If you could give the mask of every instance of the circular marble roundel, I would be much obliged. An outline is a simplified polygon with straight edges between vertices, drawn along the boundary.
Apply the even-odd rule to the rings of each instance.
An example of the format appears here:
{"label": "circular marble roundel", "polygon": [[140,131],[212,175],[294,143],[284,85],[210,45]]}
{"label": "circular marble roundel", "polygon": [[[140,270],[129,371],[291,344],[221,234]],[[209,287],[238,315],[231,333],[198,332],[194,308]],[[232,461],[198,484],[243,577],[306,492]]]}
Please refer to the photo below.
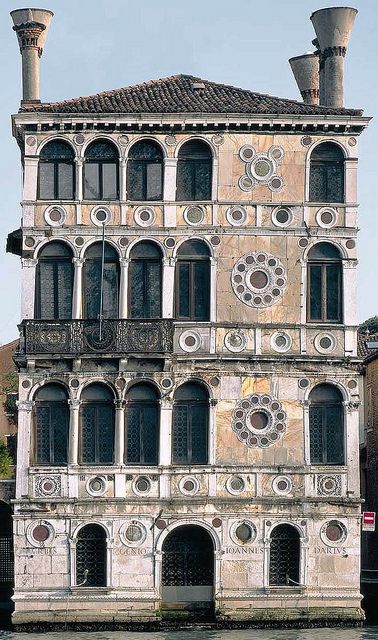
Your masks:
{"label": "circular marble roundel", "polygon": [[255,393],[239,400],[236,405],[232,415],[232,428],[238,439],[249,447],[253,448],[268,447],[279,441],[282,437],[286,430],[286,424],[287,418],[286,413],[282,408],[281,403],[275,398],[268,394],[262,394]]}
{"label": "circular marble roundel", "polygon": [[286,277],[285,270],[281,262],[277,258],[270,254],[261,251],[247,254],[238,260],[232,271],[231,277],[233,290],[236,296],[243,302],[249,306],[260,308],[268,307],[274,304],[283,294],[286,284]]}

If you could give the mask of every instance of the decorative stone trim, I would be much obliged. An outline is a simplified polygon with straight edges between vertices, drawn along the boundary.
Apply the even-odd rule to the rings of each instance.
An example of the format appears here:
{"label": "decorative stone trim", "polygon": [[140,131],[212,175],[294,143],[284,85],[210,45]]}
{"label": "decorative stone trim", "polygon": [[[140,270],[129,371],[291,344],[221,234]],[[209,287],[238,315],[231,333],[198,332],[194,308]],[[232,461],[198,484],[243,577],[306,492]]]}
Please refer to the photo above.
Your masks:
{"label": "decorative stone trim", "polygon": [[47,224],[52,227],[61,227],[65,223],[67,215],[65,208],[61,206],[56,205],[52,205],[45,210],[44,214],[44,218]]}
{"label": "decorative stone trim", "polygon": [[336,341],[333,335],[329,333],[320,333],[315,336],[314,340],[314,344],[315,348],[319,353],[323,354],[327,354],[333,352],[336,346]]}
{"label": "decorative stone trim", "polygon": [[322,526],[320,530],[320,537],[324,543],[328,546],[335,547],[344,543],[347,537],[348,533],[347,527],[344,523],[336,519],[325,522]]}
{"label": "decorative stone trim", "polygon": [[261,251],[243,255],[237,262],[232,270],[231,279],[232,287],[235,294],[242,302],[251,307],[262,308],[272,306],[278,299],[282,297],[286,284],[286,274],[283,266],[279,259],[272,255]]}
{"label": "decorative stone trim", "polygon": [[336,225],[337,219],[337,212],[334,208],[330,207],[323,207],[317,211],[315,218],[318,225],[323,228],[331,228]]}
{"label": "decorative stone trim", "polygon": [[238,439],[249,447],[254,448],[265,448],[271,446],[281,439],[286,430],[287,424],[287,418],[286,413],[282,408],[281,403],[275,398],[268,394],[262,394],[254,393],[237,401],[232,417],[232,428]]}
{"label": "decorative stone trim", "polygon": [[205,212],[203,207],[199,205],[191,205],[186,207],[184,211],[183,215],[185,222],[191,226],[195,226],[203,223],[205,215]]}
{"label": "decorative stone trim", "polygon": [[230,225],[235,226],[241,226],[245,224],[247,220],[247,212],[244,206],[239,205],[229,207],[226,213],[226,218]]}
{"label": "decorative stone trim", "polygon": [[237,475],[232,475],[227,479],[226,484],[226,488],[229,493],[233,495],[238,495],[242,493],[245,489],[245,482],[244,480],[241,476]]}
{"label": "decorative stone trim", "polygon": [[287,227],[292,223],[293,219],[293,210],[289,207],[285,207],[279,206],[273,210],[272,215],[272,221],[274,225],[282,228]]}
{"label": "decorative stone trim", "polygon": [[121,541],[123,545],[134,548],[141,546],[145,542],[147,535],[147,531],[145,526],[140,522],[136,520],[131,520],[130,522],[124,523],[121,527],[119,531],[119,536]]}
{"label": "decorative stone trim", "polygon": [[38,548],[41,547],[51,546],[55,537],[55,530],[52,524],[44,519],[39,521],[34,521],[27,526],[26,533],[26,537],[31,546]]}
{"label": "decorative stone trim", "polygon": [[181,478],[179,482],[179,488],[180,492],[184,495],[192,496],[198,493],[200,486],[198,479],[193,476],[186,476]]}
{"label": "decorative stone trim", "polygon": [[272,335],[270,340],[271,346],[273,350],[279,353],[284,353],[290,350],[292,344],[292,340],[290,336],[285,332],[281,331],[277,331]]}
{"label": "decorative stone trim", "polygon": [[95,497],[99,497],[104,495],[106,491],[107,487],[107,480],[105,476],[94,476],[87,479],[85,487],[88,494]]}
{"label": "decorative stone trim", "polygon": [[106,207],[102,206],[95,206],[91,211],[90,216],[92,223],[99,227],[101,227],[104,225],[110,224],[112,220],[112,214],[110,210]]}
{"label": "decorative stone trim", "polygon": [[239,156],[246,165],[245,169],[246,174],[239,179],[239,187],[245,191],[249,191],[259,184],[268,186],[271,191],[279,191],[283,186],[283,182],[282,177],[277,174],[278,167],[284,156],[284,151],[282,147],[276,146],[271,146],[267,153],[261,152],[257,152],[251,145],[243,145],[239,151]]}
{"label": "decorative stone trim", "polygon": [[230,528],[230,538],[238,545],[244,546],[250,544],[254,542],[257,536],[257,529],[254,523],[249,520],[240,520],[233,523]]}
{"label": "decorative stone trim", "polygon": [[342,496],[341,474],[317,474],[316,477],[316,489],[317,495],[324,496]]}
{"label": "decorative stone trim", "polygon": [[156,215],[154,209],[151,207],[145,206],[141,206],[136,209],[134,213],[134,220],[136,224],[142,227],[148,227],[154,224],[156,219]]}
{"label": "decorative stone trim", "polygon": [[272,488],[274,492],[278,495],[287,495],[291,493],[293,487],[291,479],[287,476],[280,475],[275,477],[272,481]]}
{"label": "decorative stone trim", "polygon": [[201,346],[201,337],[199,333],[191,330],[188,330],[183,332],[180,336],[179,341],[179,345],[182,350],[186,352],[196,352]]}
{"label": "decorative stone trim", "polygon": [[230,331],[225,335],[224,342],[225,347],[231,352],[236,353],[243,351],[247,345],[247,339],[245,333],[240,330],[235,331]]}

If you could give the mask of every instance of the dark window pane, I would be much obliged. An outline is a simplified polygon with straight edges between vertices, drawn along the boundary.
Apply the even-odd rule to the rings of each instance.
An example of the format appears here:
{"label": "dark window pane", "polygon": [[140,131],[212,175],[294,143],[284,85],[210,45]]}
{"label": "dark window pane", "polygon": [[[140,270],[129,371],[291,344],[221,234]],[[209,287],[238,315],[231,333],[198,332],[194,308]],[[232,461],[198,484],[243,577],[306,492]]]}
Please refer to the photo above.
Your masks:
{"label": "dark window pane", "polygon": [[67,405],[52,405],[51,410],[52,443],[53,453],[53,463],[56,465],[67,464],[68,433],[69,419],[69,410]]}
{"label": "dark window pane", "polygon": [[51,259],[41,260],[37,267],[36,290],[36,310],[35,317],[43,319],[70,319],[72,314],[73,265],[71,259],[58,259]]}
{"label": "dark window pane", "polygon": [[55,302],[54,279],[54,262],[42,262],[38,264],[37,275],[37,300],[39,309],[37,310],[36,317],[43,319],[55,319]]}
{"label": "dark window pane", "polygon": [[144,261],[140,260],[131,260],[129,269],[130,287],[130,312],[131,318],[144,318],[144,292],[145,288],[144,281]]}
{"label": "dark window pane", "polygon": [[81,420],[82,454],[82,459],[83,463],[94,464],[96,461],[96,405],[84,404],[81,409],[81,414],[82,418]]}
{"label": "dark window pane", "polygon": [[112,464],[113,460],[114,442],[114,406],[103,404],[98,404],[97,409],[97,434],[98,448],[97,461],[98,463],[107,464]]}
{"label": "dark window pane", "polygon": [[310,439],[310,453],[311,463],[323,463],[323,418],[322,407],[314,405],[310,406],[309,417]]}
{"label": "dark window pane", "polygon": [[56,294],[57,298],[57,314],[55,317],[58,319],[70,319],[72,315],[72,301],[73,279],[73,267],[72,263],[66,262],[61,262],[56,264],[57,280]]}
{"label": "dark window pane", "polygon": [[344,157],[339,147],[332,143],[327,142],[319,145],[315,148],[311,156],[310,163],[310,182],[309,197],[311,202],[344,202]]}
{"label": "dark window pane", "polygon": [[341,319],[340,309],[341,311],[340,288],[340,268],[339,264],[328,264],[326,267],[326,300],[327,320],[337,322]]}
{"label": "dark window pane", "polygon": [[55,200],[55,194],[54,187],[55,183],[54,176],[54,163],[40,162],[39,167],[39,198],[45,200]]}
{"label": "dark window pane", "polygon": [[86,163],[84,169],[84,198],[91,200],[96,200],[100,199],[100,193],[99,170],[99,165],[96,163]]}
{"label": "dark window pane", "polygon": [[174,407],[173,418],[173,436],[172,440],[173,454],[172,453],[173,462],[177,464],[189,462],[188,455],[189,419],[188,407],[185,405],[177,405]]}
{"label": "dark window pane", "polygon": [[46,160],[74,160],[74,151],[70,145],[60,140],[55,140],[46,144],[42,149],[40,154],[40,158]]}
{"label": "dark window pane", "polygon": [[195,168],[195,173],[194,200],[211,200],[211,161],[197,161]]}
{"label": "dark window pane", "polygon": [[158,462],[157,439],[158,429],[158,406],[148,405],[142,408],[142,432],[141,434],[143,457],[142,463],[156,465]]}
{"label": "dark window pane", "polygon": [[144,182],[143,163],[137,162],[138,161],[129,160],[127,167],[127,196],[128,200],[136,201],[140,201],[144,199]]}
{"label": "dark window pane", "polygon": [[199,261],[197,262],[193,262],[194,276],[194,283],[191,285],[194,286],[194,319],[201,321],[209,320],[209,282],[210,276],[209,261]]}
{"label": "dark window pane", "polygon": [[36,441],[35,460],[37,464],[48,464],[50,461],[50,431],[51,427],[50,412],[50,407],[46,406],[36,406]]}
{"label": "dark window pane", "polygon": [[112,163],[103,163],[102,168],[102,173],[103,191],[102,195],[103,199],[107,199],[112,200],[116,199],[118,195],[117,182],[117,165]]}
{"label": "dark window pane", "polygon": [[150,318],[157,318],[161,317],[161,294],[162,288],[161,271],[161,267],[160,263],[154,262],[145,262],[146,280],[146,313],[145,317]]}
{"label": "dark window pane", "polygon": [[58,177],[58,191],[57,195],[58,199],[73,199],[74,195],[74,168],[73,164],[68,164],[60,163],[57,165]]}
{"label": "dark window pane", "polygon": [[326,461],[330,464],[344,464],[344,449],[343,434],[342,411],[340,406],[329,406],[325,408],[325,424],[324,426],[326,438]]}
{"label": "dark window pane", "polygon": [[35,415],[36,425],[36,433],[35,460],[36,464],[41,464],[58,465],[67,463],[67,452],[69,421],[69,410],[66,404],[51,402],[53,403],[42,405],[37,403]]}
{"label": "dark window pane", "polygon": [[[104,318],[118,318],[118,272],[117,265],[113,263],[105,263],[104,266],[103,295],[103,314]],[[101,271],[101,264],[100,266],[100,273]]]}
{"label": "dark window pane", "polygon": [[310,283],[310,291],[309,300],[310,312],[309,316],[310,320],[322,320],[322,270],[320,265],[310,265],[309,269]]}
{"label": "dark window pane", "polygon": [[190,301],[189,297],[190,293],[190,263],[183,263],[177,262],[178,274],[178,286],[179,290],[178,295],[179,302],[178,307],[178,317],[183,318],[189,318],[190,312]]}
{"label": "dark window pane", "polygon": [[193,163],[189,161],[180,161],[179,159],[177,167],[177,201],[191,201],[195,200],[195,190],[194,186],[195,184],[195,180],[194,171],[195,167]]}
{"label": "dark window pane", "polygon": [[98,141],[90,144],[86,150],[85,155],[85,160],[97,161],[98,160],[106,161],[117,160],[119,155],[115,146],[109,142],[104,140],[102,141]]}
{"label": "dark window pane", "polygon": [[289,525],[279,525],[273,529],[271,536],[270,550],[269,581],[269,585],[275,585],[296,587],[299,583],[300,548],[299,535],[296,529]]}
{"label": "dark window pane", "polygon": [[137,405],[130,405],[127,409],[126,431],[127,453],[127,463],[133,463],[137,464],[140,460],[141,456],[140,427],[141,429],[140,420],[140,407]]}
{"label": "dark window pane", "polygon": [[162,164],[147,164],[146,169],[146,200],[162,200]]}
{"label": "dark window pane", "polygon": [[97,587],[106,586],[106,535],[103,528],[95,524],[91,524],[83,527],[79,532],[77,537],[76,552],[76,584],[88,587]]}
{"label": "dark window pane", "polygon": [[207,448],[208,426],[207,422],[208,410],[206,406],[193,404],[191,407],[191,425],[192,455],[191,462],[194,464],[207,464]]}
{"label": "dark window pane", "polygon": [[101,270],[101,262],[98,260],[86,260],[85,265],[85,310],[84,308],[85,318],[92,319],[98,318],[100,311],[100,292]]}

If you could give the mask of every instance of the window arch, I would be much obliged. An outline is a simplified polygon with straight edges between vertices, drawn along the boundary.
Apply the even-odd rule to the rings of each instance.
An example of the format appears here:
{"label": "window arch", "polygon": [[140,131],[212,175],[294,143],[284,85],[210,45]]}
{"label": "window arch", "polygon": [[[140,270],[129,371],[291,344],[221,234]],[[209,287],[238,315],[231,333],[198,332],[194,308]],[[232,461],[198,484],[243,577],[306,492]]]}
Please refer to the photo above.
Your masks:
{"label": "window arch", "polygon": [[118,171],[119,157],[118,151],[114,144],[107,140],[99,140],[91,143],[87,148],[85,152],[84,177],[84,198],[88,200],[116,200],[119,196],[119,173]]}
{"label": "window arch", "polygon": [[308,254],[308,269],[307,322],[317,322],[342,323],[342,269],[341,254],[337,247],[329,243],[321,242],[313,246]]}
{"label": "window arch", "polygon": [[97,524],[88,524],[81,528],[77,535],[76,552],[76,585],[88,587],[101,587],[106,586],[106,576],[107,554],[106,533],[103,527]]}
{"label": "window arch", "polygon": [[93,383],[84,388],[81,397],[80,417],[81,427],[81,462],[84,464],[113,464],[115,421],[115,414],[114,395],[106,385],[99,383]]}
{"label": "window arch", "polygon": [[75,173],[74,152],[71,146],[67,143],[61,140],[53,140],[43,146],[40,154],[38,180],[38,199],[45,200],[72,200],[75,196]]}
{"label": "window arch", "polygon": [[177,254],[175,281],[175,298],[176,318],[180,320],[187,320],[208,321],[210,317],[210,252],[207,246],[204,242],[197,240],[188,240],[179,247]]}
{"label": "window arch", "polygon": [[127,402],[126,423],[126,435],[125,439],[126,447],[125,463],[130,464],[139,464],[158,465],[158,447],[159,435],[160,413],[159,396],[156,390],[151,384],[145,383],[134,384],[128,391],[126,398]]}
{"label": "window arch", "polygon": [[343,401],[341,393],[334,385],[328,384],[320,384],[313,389],[309,396],[310,405],[309,410],[310,454],[310,460],[311,464],[344,464],[344,420]]}
{"label": "window arch", "polygon": [[136,143],[131,147],[128,158],[127,167],[127,196],[128,200],[137,201],[155,201],[163,199],[163,154],[161,148],[157,143],[150,140],[143,140]]}
{"label": "window arch", "polygon": [[210,147],[204,142],[200,140],[190,140],[181,146],[178,154],[177,177],[177,193],[176,197],[177,201],[190,201],[211,200],[212,190],[212,155]]}
{"label": "window arch", "polygon": [[162,253],[159,247],[155,243],[148,241],[142,241],[133,246],[130,253],[129,278],[129,317],[134,318],[160,318],[162,306]]}
{"label": "window arch", "polygon": [[73,252],[65,243],[57,241],[53,241],[46,244],[39,253],[36,273],[35,314],[35,319],[70,319],[72,315],[73,268]]}
{"label": "window arch", "polygon": [[[84,299],[84,317],[88,319],[95,319],[99,318],[101,302],[102,250],[102,242],[96,242],[87,249],[85,254],[84,273],[84,285],[83,289]],[[117,252],[109,243],[105,243],[104,256],[103,289],[103,317],[108,319],[111,318],[118,318],[119,278],[119,260]]]}
{"label": "window arch", "polygon": [[200,384],[193,382],[189,382],[182,385],[177,389],[174,397],[172,450],[172,460],[174,464],[208,464],[208,439],[209,417],[209,398],[207,390]]}
{"label": "window arch", "polygon": [[339,146],[331,142],[323,142],[315,147],[311,154],[310,161],[310,174],[309,197],[310,202],[340,203],[345,201],[344,184],[344,156],[342,151]]}
{"label": "window arch", "polygon": [[35,402],[34,411],[34,462],[38,465],[63,465],[67,464],[69,424],[69,415],[68,398],[66,390],[61,385],[53,383],[49,383],[38,389],[34,397]]}
{"label": "window arch", "polygon": [[271,533],[270,548],[269,581],[269,585],[276,586],[298,586],[300,579],[300,542],[299,533],[296,528],[288,524],[282,524],[275,527]]}

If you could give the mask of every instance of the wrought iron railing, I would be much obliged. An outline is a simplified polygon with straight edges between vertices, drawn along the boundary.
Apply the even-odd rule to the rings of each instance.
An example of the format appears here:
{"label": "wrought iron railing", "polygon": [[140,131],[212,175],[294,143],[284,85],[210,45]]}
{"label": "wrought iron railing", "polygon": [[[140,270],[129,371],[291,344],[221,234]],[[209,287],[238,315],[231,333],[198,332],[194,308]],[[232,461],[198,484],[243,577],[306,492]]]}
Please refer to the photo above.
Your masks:
{"label": "wrought iron railing", "polygon": [[135,353],[158,354],[170,353],[173,349],[173,324],[171,320],[115,320],[103,320],[101,332],[98,320],[24,320],[20,326],[20,349],[17,355],[60,354],[73,355],[91,353],[130,354]]}

